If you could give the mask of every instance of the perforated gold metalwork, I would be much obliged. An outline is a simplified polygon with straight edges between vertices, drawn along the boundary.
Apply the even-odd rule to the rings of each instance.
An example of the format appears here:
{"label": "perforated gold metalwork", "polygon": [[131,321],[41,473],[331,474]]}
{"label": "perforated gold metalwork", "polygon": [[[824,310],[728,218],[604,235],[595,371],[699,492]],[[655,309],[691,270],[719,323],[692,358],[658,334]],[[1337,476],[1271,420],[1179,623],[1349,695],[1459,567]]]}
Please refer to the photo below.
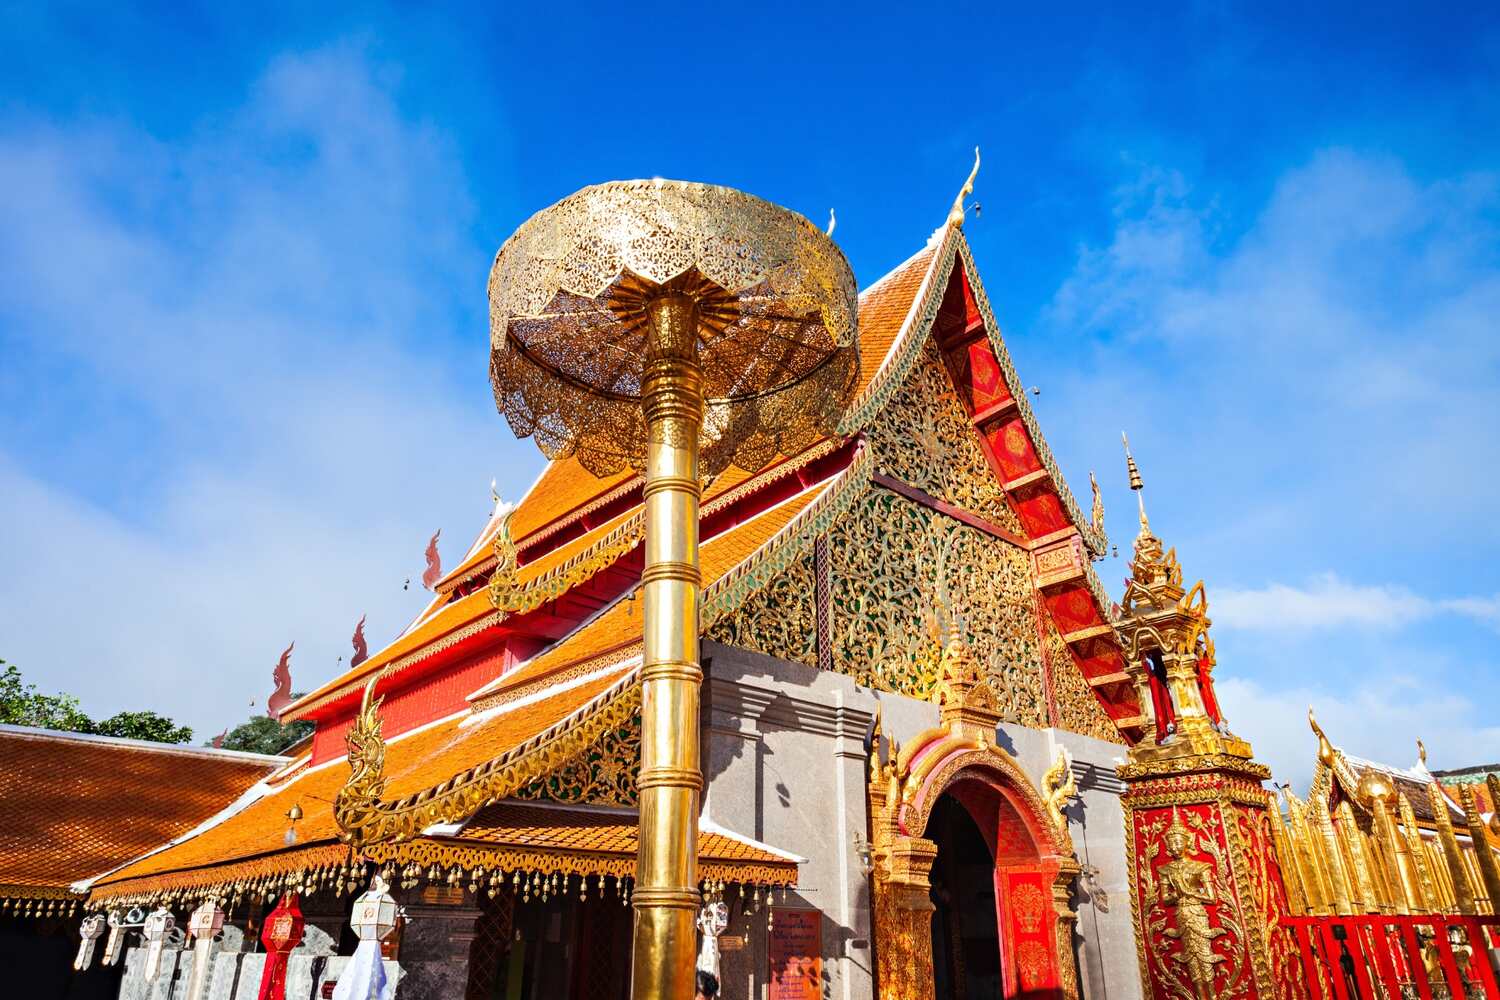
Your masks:
{"label": "perforated gold metalwork", "polygon": [[925,492],[967,510],[1024,537],[1025,532],[981,450],[977,438],[935,345],[929,338],[914,369],[898,391],[873,420],[868,430],[878,470]]}
{"label": "perforated gold metalwork", "polygon": [[641,406],[643,361],[648,352],[648,302],[661,295],[683,296],[694,304],[705,410],[700,442],[702,473],[708,477],[732,464],[755,470],[777,454],[797,454],[833,428],[854,389],[858,371],[856,295],[852,270],[832,240],[800,215],[732,189],[688,182],[656,180],[616,182],[589,187],[530,218],[499,250],[491,274],[491,375],[498,406],[518,436],[532,436],[551,459],[573,456],[597,475],[643,465],[648,437]]}
{"label": "perforated gold metalwork", "polygon": [[512,797],[520,799],[545,799],[559,802],[627,806],[635,806],[638,801],[636,784],[640,763],[640,718],[638,712],[619,725],[604,729],[597,740],[559,768],[516,791]]}
{"label": "perforated gold metalwork", "polygon": [[705,632],[705,637],[718,642],[813,666],[817,666],[816,585],[812,553],[808,553],[750,596],[736,613],[724,617]]}
{"label": "perforated gold metalwork", "polygon": [[941,645],[932,611],[940,560],[946,562],[946,585],[952,605],[964,627],[966,642],[980,663],[1004,716],[1031,727],[1046,725],[1028,554],[997,542],[987,534],[891,492],[876,488],[868,490],[829,534],[834,655],[835,667],[864,684],[918,698],[930,699],[939,680],[937,651]]}

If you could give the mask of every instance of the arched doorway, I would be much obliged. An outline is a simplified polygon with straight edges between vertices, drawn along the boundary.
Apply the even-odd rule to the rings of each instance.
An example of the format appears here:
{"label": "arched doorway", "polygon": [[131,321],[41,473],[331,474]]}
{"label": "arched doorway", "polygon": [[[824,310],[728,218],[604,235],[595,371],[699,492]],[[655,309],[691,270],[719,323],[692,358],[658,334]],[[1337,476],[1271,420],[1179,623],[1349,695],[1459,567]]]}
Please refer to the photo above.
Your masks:
{"label": "arched doorway", "polygon": [[[1034,1000],[1078,1000],[1072,940],[1075,915],[1068,902],[1079,867],[1065,823],[1054,819],[1043,797],[1012,756],[994,744],[999,713],[987,685],[960,674],[939,689],[940,726],[924,731],[889,754],[880,749],[872,762],[869,795],[875,883],[875,922],[878,994],[881,1000],[979,1000],[1023,997]],[[986,900],[985,881],[995,923],[987,924],[976,911]],[[994,943],[971,974],[968,967],[987,940]],[[889,746],[879,737],[876,748]]]}
{"label": "arched doorway", "polygon": [[957,799],[947,792],[940,797],[928,821],[929,837],[938,847],[929,878],[934,909],[932,920],[935,1000],[1001,1000],[1002,980],[994,879],[994,859],[992,849],[974,818]]}

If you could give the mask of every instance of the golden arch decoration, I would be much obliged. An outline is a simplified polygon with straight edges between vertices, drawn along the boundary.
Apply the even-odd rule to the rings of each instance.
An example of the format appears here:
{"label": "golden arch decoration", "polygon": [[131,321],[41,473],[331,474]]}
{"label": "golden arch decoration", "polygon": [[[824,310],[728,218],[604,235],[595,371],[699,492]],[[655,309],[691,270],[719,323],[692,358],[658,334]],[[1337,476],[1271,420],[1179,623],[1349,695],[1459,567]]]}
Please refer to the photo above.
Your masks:
{"label": "golden arch decoration", "polygon": [[984,682],[949,685],[939,692],[943,724],[872,760],[869,791],[874,867],[878,997],[882,1000],[932,1000],[935,991],[930,877],[939,847],[925,836],[934,806],[946,794],[956,799],[976,821],[994,856],[1000,958],[1005,996],[1051,996],[1063,1000],[1078,1000],[1072,941],[1075,913],[1068,903],[1079,866],[1065,825],[1053,823],[1041,793],[1009,754],[993,743],[998,712],[991,713]]}

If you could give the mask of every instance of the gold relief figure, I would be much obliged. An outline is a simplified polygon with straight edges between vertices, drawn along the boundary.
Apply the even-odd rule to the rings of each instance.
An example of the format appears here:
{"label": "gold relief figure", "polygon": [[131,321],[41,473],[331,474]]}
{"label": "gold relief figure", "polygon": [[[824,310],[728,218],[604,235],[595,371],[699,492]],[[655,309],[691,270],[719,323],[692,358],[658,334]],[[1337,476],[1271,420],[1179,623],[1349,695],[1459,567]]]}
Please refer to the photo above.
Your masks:
{"label": "gold relief figure", "polygon": [[1077,786],[1072,767],[1072,758],[1066,747],[1060,747],[1057,759],[1044,775],[1042,784],[1043,797],[1049,816],[1056,827],[1063,831],[1067,831],[1067,819],[1063,811],[1069,801],[1077,795]]}
{"label": "gold relief figure", "polygon": [[1217,965],[1225,959],[1213,950],[1213,941],[1228,931],[1210,926],[1207,907],[1216,904],[1213,866],[1187,856],[1196,839],[1174,806],[1172,824],[1164,834],[1163,841],[1170,860],[1157,870],[1158,903],[1175,909],[1176,927],[1164,929],[1164,937],[1181,941],[1182,947],[1172,958],[1183,965],[1190,978],[1196,1000],[1217,1000],[1214,984]]}

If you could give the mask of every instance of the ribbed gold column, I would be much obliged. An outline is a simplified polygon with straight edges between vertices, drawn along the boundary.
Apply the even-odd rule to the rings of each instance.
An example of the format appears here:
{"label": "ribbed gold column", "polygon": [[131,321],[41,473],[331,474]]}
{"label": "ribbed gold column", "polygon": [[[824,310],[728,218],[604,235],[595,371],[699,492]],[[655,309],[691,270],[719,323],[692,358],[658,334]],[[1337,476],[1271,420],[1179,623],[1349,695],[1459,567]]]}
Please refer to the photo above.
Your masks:
{"label": "ribbed gold column", "polygon": [[1418,880],[1418,887],[1422,902],[1422,912],[1436,912],[1439,908],[1439,896],[1434,875],[1410,800],[1403,794],[1399,794],[1396,799],[1403,834],[1408,846],[1408,855],[1412,862],[1413,870]]}
{"label": "ribbed gold column", "polygon": [[1478,807],[1473,787],[1467,784],[1460,786],[1461,804],[1465,813],[1466,822],[1474,849],[1475,860],[1486,892],[1490,913],[1500,913],[1500,867],[1497,863],[1494,853],[1490,848],[1482,816]]}
{"label": "ribbed gold column", "polygon": [[1469,878],[1451,821],[1446,801],[1435,781],[1430,781],[1428,787],[1430,803],[1436,820],[1439,843],[1452,886],[1454,900],[1460,913],[1472,915],[1477,912]]}
{"label": "ribbed gold column", "polygon": [[1421,912],[1424,906],[1414,860],[1409,855],[1408,845],[1398,833],[1385,796],[1371,796],[1370,803],[1373,814],[1373,824],[1390,864],[1396,910],[1398,914]]}
{"label": "ribbed gold column", "polygon": [[642,740],[639,782],[639,847],[635,889],[631,994],[634,1000],[688,1000],[694,993],[695,919],[700,900],[696,887],[697,822],[702,783],[699,744],[699,700],[702,675],[698,657],[699,597],[699,436],[703,410],[700,368],[697,359],[697,308],[686,298],[664,294],[646,307],[651,329],[642,385],[642,402],[649,433],[644,492],[646,529],[643,592]]}

